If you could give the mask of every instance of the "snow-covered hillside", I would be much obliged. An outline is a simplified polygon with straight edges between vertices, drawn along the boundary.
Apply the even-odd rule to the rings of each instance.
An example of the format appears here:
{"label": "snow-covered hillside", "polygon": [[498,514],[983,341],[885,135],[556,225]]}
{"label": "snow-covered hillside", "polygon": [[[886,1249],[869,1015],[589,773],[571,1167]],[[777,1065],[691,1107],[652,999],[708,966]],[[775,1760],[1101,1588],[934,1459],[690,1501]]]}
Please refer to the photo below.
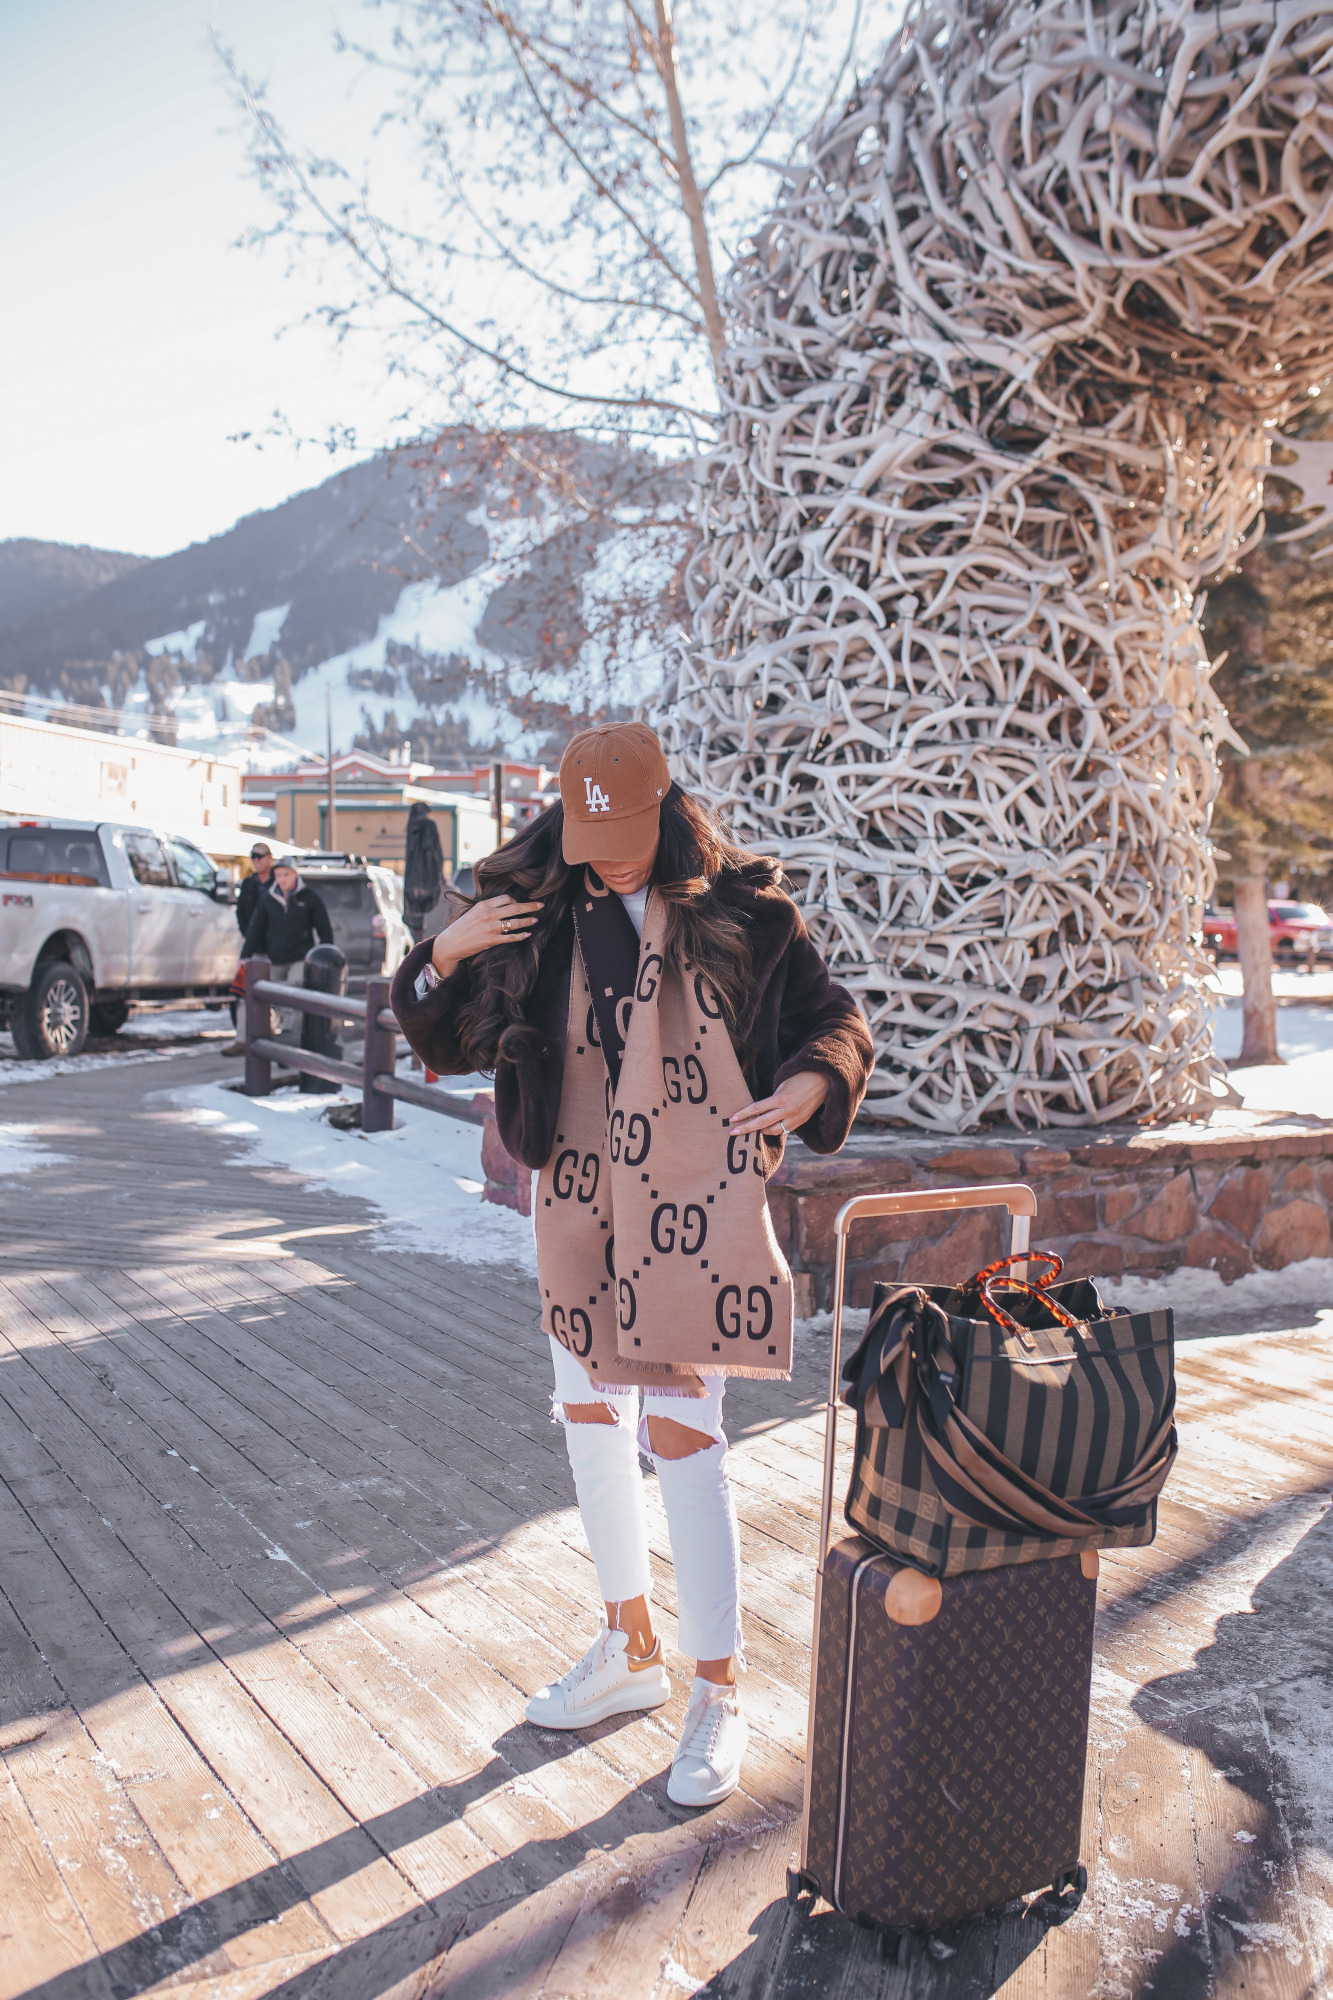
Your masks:
{"label": "snow-covered hillside", "polygon": [[602,497],[593,512],[536,483],[521,487],[466,438],[447,461],[429,471],[378,460],[345,473],[209,542],[140,566],[77,599],[28,616],[0,643],[0,685],[26,689],[33,711],[55,699],[119,708],[123,728],[147,728],[149,711],[171,714],[179,744],[235,756],[259,770],[290,762],[294,751],[323,753],[329,714],[337,749],[359,738],[384,748],[411,736],[419,756],[497,750],[520,757],[556,747],[585,716],[632,709],[651,699],[661,678],[663,649],[654,598],[666,590],[682,539],[679,528],[643,529],[645,490],[658,518],[683,515],[684,481],[630,453],[582,446],[581,487]]}

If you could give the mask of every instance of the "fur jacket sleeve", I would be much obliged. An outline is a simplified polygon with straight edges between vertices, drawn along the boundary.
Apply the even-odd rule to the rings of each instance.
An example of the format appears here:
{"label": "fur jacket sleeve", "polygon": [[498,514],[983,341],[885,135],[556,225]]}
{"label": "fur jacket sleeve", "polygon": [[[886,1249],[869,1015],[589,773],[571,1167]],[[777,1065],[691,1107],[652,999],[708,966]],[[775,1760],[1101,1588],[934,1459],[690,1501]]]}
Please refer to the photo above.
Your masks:
{"label": "fur jacket sleeve", "polygon": [[[812,1151],[834,1153],[843,1145],[864,1095],[874,1061],[869,1030],[849,991],[832,981],[792,899],[773,883],[766,863],[722,876],[717,893],[745,919],[752,940],[753,974],[748,1005],[734,1027],[733,1040],[754,1098],[768,1097],[785,1078],[800,1071],[818,1071],[829,1078],[829,1091],[819,1110],[798,1132]],[[501,1061],[495,1075],[496,1118],[501,1138],[510,1156],[533,1169],[545,1164],[554,1142],[563,1078],[565,1034],[573,944],[572,918],[548,945],[527,1019],[543,1038],[518,1064]],[[453,1022],[473,991],[475,961],[468,960],[419,1000],[414,993],[418,976],[430,960],[434,939],[424,940],[406,957],[394,978],[391,1004],[409,1044],[427,1067],[441,1075],[468,1073],[470,1066],[458,1044]]]}

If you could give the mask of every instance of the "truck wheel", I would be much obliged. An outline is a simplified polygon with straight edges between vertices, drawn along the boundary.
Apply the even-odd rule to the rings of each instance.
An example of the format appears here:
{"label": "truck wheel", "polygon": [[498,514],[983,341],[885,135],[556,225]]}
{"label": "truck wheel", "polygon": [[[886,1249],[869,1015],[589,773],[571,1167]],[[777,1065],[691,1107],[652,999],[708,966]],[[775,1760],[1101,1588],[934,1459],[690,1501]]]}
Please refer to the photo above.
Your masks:
{"label": "truck wheel", "polygon": [[92,1003],[90,1014],[90,1031],[95,1034],[108,1036],[116,1034],[129,1018],[129,1002],[122,1000]]}
{"label": "truck wheel", "polygon": [[15,1048],[28,1060],[49,1060],[78,1054],[87,1038],[90,1012],[86,985],[74,966],[61,960],[40,965],[30,988],[13,1007]]}

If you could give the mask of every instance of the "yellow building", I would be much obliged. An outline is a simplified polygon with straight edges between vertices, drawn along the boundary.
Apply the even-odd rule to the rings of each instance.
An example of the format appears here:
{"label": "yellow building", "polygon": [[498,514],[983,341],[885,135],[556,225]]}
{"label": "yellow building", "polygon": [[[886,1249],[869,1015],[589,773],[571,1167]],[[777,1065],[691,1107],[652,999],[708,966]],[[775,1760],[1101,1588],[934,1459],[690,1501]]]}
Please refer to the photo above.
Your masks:
{"label": "yellow building", "polygon": [[[428,804],[440,837],[447,881],[494,849],[497,843],[490,799],[465,790],[444,789],[429,766],[397,764],[368,752],[354,750],[333,759],[333,814],[330,826],[328,768],[326,762],[303,764],[284,772],[247,775],[242,782],[245,805],[272,813],[271,845],[355,853],[403,872],[406,829],[410,806],[420,799]],[[506,834],[513,817],[506,808]]]}

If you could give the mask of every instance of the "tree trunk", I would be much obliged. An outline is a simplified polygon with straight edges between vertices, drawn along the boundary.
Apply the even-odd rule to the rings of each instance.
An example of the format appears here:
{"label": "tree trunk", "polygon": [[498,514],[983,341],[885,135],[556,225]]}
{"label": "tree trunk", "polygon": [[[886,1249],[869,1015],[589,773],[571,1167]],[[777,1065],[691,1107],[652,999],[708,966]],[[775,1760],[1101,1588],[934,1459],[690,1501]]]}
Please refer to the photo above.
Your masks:
{"label": "tree trunk", "polygon": [[[1243,1046],[1237,1067],[1281,1063],[1277,1048],[1275,1003],[1272,988],[1272,952],[1267,910],[1266,881],[1262,873],[1254,872],[1235,877],[1234,898],[1238,948],[1243,984]],[[1259,859],[1252,854],[1246,857],[1252,869]]]}
{"label": "tree trunk", "polygon": [[[1265,857],[1258,842],[1247,838],[1238,857],[1241,865],[1234,882],[1234,902],[1243,993],[1243,1046],[1237,1067],[1280,1063],[1276,1034],[1276,1011],[1272,987],[1273,962],[1268,918]],[[1235,766],[1234,797],[1241,812],[1251,812],[1263,780],[1261,760],[1249,756]]]}

